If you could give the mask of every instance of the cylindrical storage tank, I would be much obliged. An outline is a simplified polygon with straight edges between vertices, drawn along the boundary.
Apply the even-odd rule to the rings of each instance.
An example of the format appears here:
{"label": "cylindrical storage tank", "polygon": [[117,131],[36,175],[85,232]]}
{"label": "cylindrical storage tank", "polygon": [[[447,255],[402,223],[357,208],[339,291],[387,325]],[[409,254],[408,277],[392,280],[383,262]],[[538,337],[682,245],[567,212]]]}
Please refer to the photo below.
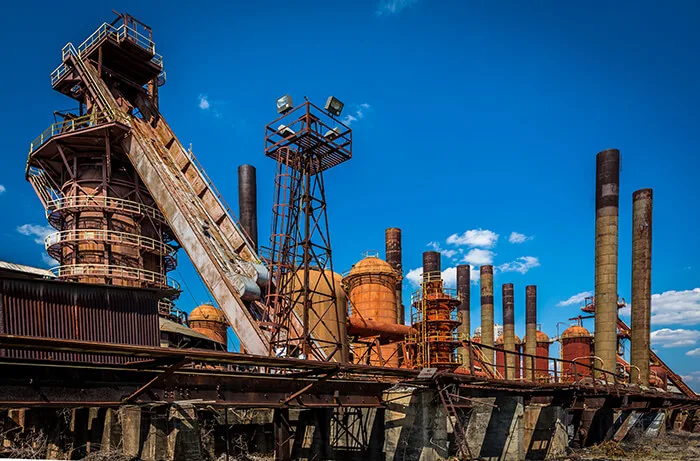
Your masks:
{"label": "cylindrical storage tank", "polygon": [[[397,324],[396,284],[398,276],[397,272],[386,262],[375,256],[367,256],[352,267],[349,274],[344,278],[343,283],[347,288],[352,308],[351,317],[356,317],[385,324]],[[367,346],[355,345],[355,356],[353,360],[357,363],[362,363],[374,365],[384,365],[392,367],[398,367],[399,363],[398,344],[389,344],[381,346],[381,360],[377,351],[372,351],[368,358],[366,354]]]}
{"label": "cylindrical storage tank", "polygon": [[[496,353],[496,367],[502,377],[506,378],[505,369],[506,355],[504,351],[504,336],[502,335],[496,339],[495,346],[497,350]],[[508,373],[508,379],[517,379],[521,378],[521,367],[519,355],[513,354],[513,365],[509,365],[513,368],[509,368]],[[519,337],[515,335],[515,352],[520,352],[521,345],[521,341]]]}
{"label": "cylindrical storage tank", "polygon": [[227,347],[227,332],[228,324],[222,311],[218,308],[211,304],[202,304],[194,309],[189,316],[188,323],[191,329],[198,332],[219,343],[226,349]]}
{"label": "cylindrical storage tank", "polygon": [[561,336],[562,356],[564,361],[575,362],[577,363],[575,371],[573,363],[563,363],[562,368],[562,379],[566,381],[575,381],[584,376],[590,376],[591,372],[589,367],[592,363],[590,358],[580,359],[584,357],[589,357],[593,354],[592,347],[592,336],[588,330],[582,326],[578,325],[574,325],[564,330]]}
{"label": "cylindrical storage tank", "polygon": [[[324,353],[326,357],[331,357],[331,361],[342,362],[347,361],[347,344],[346,323],[347,299],[342,284],[342,276],[334,272],[311,269],[309,273],[309,288],[318,294],[311,293],[311,304],[313,308],[309,310],[309,323],[310,333],[315,343]],[[301,320],[303,316],[302,296],[298,299],[293,308]],[[298,284],[292,284],[292,291],[301,289],[304,271],[300,269],[297,273]],[[330,298],[335,291],[335,306]]]}
{"label": "cylindrical storage tank", "polygon": [[[537,357],[535,361],[535,379],[549,379],[550,375],[549,368],[549,353],[550,341],[547,335],[539,329],[536,333],[536,355]],[[530,339],[526,335],[522,342],[527,345],[527,343]]]}

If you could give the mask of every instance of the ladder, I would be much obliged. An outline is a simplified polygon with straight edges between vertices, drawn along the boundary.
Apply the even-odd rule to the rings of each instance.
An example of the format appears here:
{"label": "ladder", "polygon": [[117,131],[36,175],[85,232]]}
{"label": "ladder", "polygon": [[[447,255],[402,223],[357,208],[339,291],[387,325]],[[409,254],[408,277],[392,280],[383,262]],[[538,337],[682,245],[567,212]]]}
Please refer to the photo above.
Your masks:
{"label": "ladder", "polygon": [[458,452],[467,459],[472,459],[471,453],[467,442],[465,438],[466,434],[461,423],[459,415],[452,399],[453,396],[459,397],[458,393],[452,393],[451,390],[456,386],[453,384],[451,385],[447,385],[438,390],[439,397],[451,424],[453,428],[453,432]]}

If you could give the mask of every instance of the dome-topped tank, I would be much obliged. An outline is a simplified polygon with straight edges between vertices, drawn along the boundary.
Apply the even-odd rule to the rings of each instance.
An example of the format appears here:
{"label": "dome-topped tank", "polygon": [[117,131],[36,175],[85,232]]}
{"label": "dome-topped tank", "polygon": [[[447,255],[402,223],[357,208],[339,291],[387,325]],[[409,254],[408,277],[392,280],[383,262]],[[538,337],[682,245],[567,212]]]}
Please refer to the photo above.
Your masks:
{"label": "dome-topped tank", "polygon": [[206,303],[197,307],[190,313],[188,321],[190,328],[200,333],[221,344],[226,348],[227,346],[227,332],[228,324],[222,311],[212,304]]}
{"label": "dome-topped tank", "polygon": [[[588,376],[592,373],[589,367],[592,363],[590,358],[581,359],[592,355],[592,336],[588,330],[581,325],[577,324],[565,329],[561,336],[562,352],[563,360],[572,362],[576,361],[577,365],[575,371],[573,363],[569,363],[565,362],[562,366],[565,380],[572,381],[579,379],[583,376]],[[578,366],[579,362],[582,366]]]}
{"label": "dome-topped tank", "polygon": [[[396,284],[398,279],[398,273],[385,261],[374,255],[368,255],[353,266],[351,270],[342,281],[347,286],[351,307],[350,316],[387,324],[397,324]],[[354,361],[358,363],[368,363],[374,365],[380,365],[383,361],[386,366],[398,367],[399,356],[397,344],[381,345],[381,360],[377,351],[372,351],[369,357],[366,357],[367,346],[356,345],[354,349]]]}

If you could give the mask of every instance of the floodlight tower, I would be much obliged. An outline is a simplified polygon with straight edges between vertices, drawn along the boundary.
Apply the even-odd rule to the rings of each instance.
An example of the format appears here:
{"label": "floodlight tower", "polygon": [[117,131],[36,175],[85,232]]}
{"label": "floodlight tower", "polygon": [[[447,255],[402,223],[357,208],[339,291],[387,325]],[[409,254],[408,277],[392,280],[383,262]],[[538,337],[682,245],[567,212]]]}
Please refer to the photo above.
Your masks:
{"label": "floodlight tower", "polygon": [[342,362],[347,361],[347,342],[345,338],[346,302],[340,286],[340,278],[333,271],[331,246],[323,172],[350,159],[352,155],[352,133],[350,128],[335,118],[342,112],[343,104],[334,97],[329,97],[324,110],[307,101],[294,108],[290,97],[286,95],[277,101],[278,112],[282,115],[265,127],[265,155],[277,161],[269,262],[272,276],[267,302],[271,312],[271,354]]}

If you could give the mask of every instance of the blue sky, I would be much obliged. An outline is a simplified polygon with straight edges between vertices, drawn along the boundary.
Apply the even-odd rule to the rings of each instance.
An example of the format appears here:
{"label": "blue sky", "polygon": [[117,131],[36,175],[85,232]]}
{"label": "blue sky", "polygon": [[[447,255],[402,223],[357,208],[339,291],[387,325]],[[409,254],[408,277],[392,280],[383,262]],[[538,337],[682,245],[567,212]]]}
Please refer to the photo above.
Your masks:
{"label": "blue sky", "polygon": [[[5,109],[1,116],[5,158],[0,173],[0,206],[4,213],[0,259],[35,265],[46,265],[37,237],[46,225],[41,206],[22,174],[30,141],[52,122],[52,111],[73,107],[70,100],[51,90],[48,74],[59,64],[61,47],[68,41],[79,43],[103,22],[112,19],[111,7],[130,13],[153,27],[157,50],[164,56],[168,79],[161,91],[161,110],[184,144],[192,143],[195,153],[229,203],[237,204],[236,166],[249,162],[258,168],[261,240],[269,234],[274,163],[263,155],[263,126],[276,117],[274,100],[284,93],[322,103],[330,93],[347,103],[344,114],[353,116],[354,159],[326,174],[336,271],[345,271],[367,250],[383,250],[383,230],[391,225],[403,228],[405,273],[421,267],[421,253],[436,245],[444,251],[443,268],[453,267],[464,258],[476,266],[492,261],[496,268],[496,317],[500,316],[500,285],[515,283],[517,334],[524,334],[524,285],[538,284],[540,319],[545,332],[554,337],[557,323],[579,314],[578,303],[565,301],[593,288],[595,153],[612,146],[622,151],[619,295],[630,299],[631,193],[642,187],[654,188],[653,274],[655,349],[700,390],[700,246],[697,242],[700,156],[698,59],[700,7],[694,2],[590,2],[576,6],[554,1],[368,1],[348,2],[310,1],[292,2],[120,2],[107,8],[94,2],[68,9],[55,2],[39,6],[15,1],[0,21],[6,62],[18,71],[0,73]],[[183,254],[175,277],[187,283],[179,304],[187,310],[209,297]],[[478,286],[472,286],[472,324],[478,325]],[[522,235],[520,244],[509,241],[513,231]],[[406,277],[406,299],[414,287]]]}

